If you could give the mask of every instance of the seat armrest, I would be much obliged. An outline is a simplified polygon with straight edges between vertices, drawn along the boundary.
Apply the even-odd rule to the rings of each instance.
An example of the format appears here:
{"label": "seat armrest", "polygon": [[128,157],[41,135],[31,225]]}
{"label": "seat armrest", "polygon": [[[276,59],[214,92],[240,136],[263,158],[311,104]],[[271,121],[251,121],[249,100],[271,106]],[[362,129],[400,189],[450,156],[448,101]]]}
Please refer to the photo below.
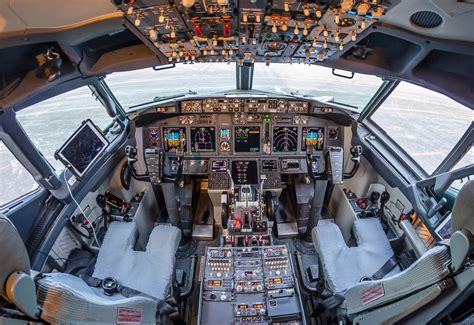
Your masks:
{"label": "seat armrest", "polygon": [[451,265],[454,272],[459,271],[464,265],[467,259],[471,254],[474,248],[474,236],[469,231],[465,229],[461,229],[454,232],[451,237],[449,242],[451,255],[452,265]]}
{"label": "seat armrest", "polygon": [[36,287],[33,278],[29,275],[22,272],[16,272],[12,273],[7,279],[5,291],[6,291],[6,298],[12,303],[20,310],[28,316],[35,319],[38,317],[38,309],[36,293]]}

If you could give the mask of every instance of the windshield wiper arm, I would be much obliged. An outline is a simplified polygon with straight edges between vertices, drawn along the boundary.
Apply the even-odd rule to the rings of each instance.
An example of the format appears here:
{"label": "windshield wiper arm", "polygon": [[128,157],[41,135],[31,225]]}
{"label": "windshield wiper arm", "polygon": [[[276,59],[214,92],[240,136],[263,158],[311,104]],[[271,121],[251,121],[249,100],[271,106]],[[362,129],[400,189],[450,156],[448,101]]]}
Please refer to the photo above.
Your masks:
{"label": "windshield wiper arm", "polygon": [[359,107],[352,105],[335,101],[333,96],[317,96],[305,94],[302,94],[297,91],[295,92],[291,92],[288,94],[294,97],[305,98],[309,98],[323,103],[327,103],[342,109],[348,110],[352,112],[358,112],[359,114]]}
{"label": "windshield wiper arm", "polygon": [[153,98],[153,100],[134,105],[129,107],[129,109],[131,109],[142,106],[155,103],[156,102],[158,102],[172,99],[176,98],[183,97],[190,95],[195,95],[198,93],[197,92],[190,90],[188,92],[182,93],[166,96],[157,96]]}

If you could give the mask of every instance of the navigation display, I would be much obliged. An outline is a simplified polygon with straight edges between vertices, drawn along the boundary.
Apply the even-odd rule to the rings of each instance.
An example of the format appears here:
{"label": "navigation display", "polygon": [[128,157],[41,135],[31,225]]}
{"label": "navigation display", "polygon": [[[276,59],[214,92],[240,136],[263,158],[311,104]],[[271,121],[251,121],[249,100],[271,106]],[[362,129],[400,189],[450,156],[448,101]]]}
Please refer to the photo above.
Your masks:
{"label": "navigation display", "polygon": [[274,127],[273,132],[273,151],[282,153],[287,152],[296,152],[298,145],[298,127],[287,127],[277,126],[279,127]]}
{"label": "navigation display", "polygon": [[191,127],[191,152],[215,152],[216,148],[215,133],[215,127]]}
{"label": "navigation display", "polygon": [[304,127],[302,131],[302,151],[305,151],[308,145],[312,145],[315,150],[323,150],[324,148],[324,128],[312,127]]}
{"label": "navigation display", "polygon": [[57,151],[57,155],[56,157],[68,167],[76,176],[81,177],[105,149],[108,143],[104,136],[102,135],[91,121],[89,120],[82,124],[61,148]]}
{"label": "navigation display", "polygon": [[163,128],[163,135],[164,149],[166,152],[177,148],[183,148],[185,152],[186,150],[186,129],[181,127],[167,127]]}
{"label": "navigation display", "polygon": [[260,126],[238,126],[240,127],[235,127],[234,132],[234,148],[235,152],[247,152],[256,153],[260,152]]}
{"label": "navigation display", "polygon": [[240,160],[233,160],[232,163],[232,178],[235,184],[258,184],[258,176],[257,161],[253,160],[244,161]]}

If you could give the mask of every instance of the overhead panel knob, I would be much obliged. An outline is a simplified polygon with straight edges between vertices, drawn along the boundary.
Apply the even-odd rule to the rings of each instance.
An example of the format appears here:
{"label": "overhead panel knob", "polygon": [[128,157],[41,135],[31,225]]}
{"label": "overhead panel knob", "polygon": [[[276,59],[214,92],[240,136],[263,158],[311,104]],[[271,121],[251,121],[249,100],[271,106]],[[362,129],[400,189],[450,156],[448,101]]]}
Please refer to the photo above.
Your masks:
{"label": "overhead panel knob", "polygon": [[194,4],[196,2],[193,0],[182,0],[182,5],[187,8],[191,8]]}
{"label": "overhead panel knob", "polygon": [[297,35],[299,34],[299,27],[297,21],[295,24],[294,30],[294,34]]}
{"label": "overhead panel knob", "polygon": [[304,9],[304,14],[305,16],[309,16],[310,14],[310,8],[309,6],[305,6]]}

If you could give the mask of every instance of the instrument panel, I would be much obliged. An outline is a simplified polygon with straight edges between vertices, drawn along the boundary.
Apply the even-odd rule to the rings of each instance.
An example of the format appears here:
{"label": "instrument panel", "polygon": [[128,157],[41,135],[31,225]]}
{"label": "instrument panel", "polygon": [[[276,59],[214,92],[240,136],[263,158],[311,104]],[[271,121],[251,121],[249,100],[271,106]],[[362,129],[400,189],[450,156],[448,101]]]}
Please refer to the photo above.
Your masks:
{"label": "instrument panel", "polygon": [[307,146],[312,145],[315,150],[322,152],[326,146],[342,145],[341,127],[330,121],[310,116],[311,106],[308,101],[296,101],[284,99],[238,98],[204,98],[206,99],[185,100],[177,104],[181,109],[181,115],[152,123],[144,129],[144,147],[162,148],[165,153],[174,153],[178,147],[183,149],[186,156],[190,157],[209,156],[257,156],[274,155],[278,156],[297,155],[305,155]]}
{"label": "instrument panel", "polygon": [[[161,151],[164,156],[164,169],[167,176],[176,173],[176,149],[182,149],[184,154],[183,175],[209,175],[209,188],[216,189],[227,188],[232,180],[236,184],[260,184],[262,174],[265,178],[264,188],[280,188],[282,174],[303,174],[307,172],[306,163],[306,149],[309,144],[313,147],[319,163],[313,166],[313,171],[324,167],[323,151],[328,146],[343,146],[343,127],[331,121],[310,115],[311,106],[309,102],[303,101],[294,104],[285,99],[265,99],[265,103],[260,99],[228,99],[209,98],[197,100],[178,102],[176,107],[183,107],[183,102],[192,104],[197,113],[184,113],[150,123],[143,130],[144,148]],[[242,112],[221,112],[240,103],[256,104],[256,106],[243,106]],[[304,107],[304,113],[288,113],[291,107]],[[282,110],[286,113],[269,113],[268,109]],[[216,111],[212,113],[204,113],[203,110]],[[205,108],[208,103],[212,103],[210,107]],[[261,109],[268,111],[262,114]],[[254,112],[247,111],[255,108]]]}

